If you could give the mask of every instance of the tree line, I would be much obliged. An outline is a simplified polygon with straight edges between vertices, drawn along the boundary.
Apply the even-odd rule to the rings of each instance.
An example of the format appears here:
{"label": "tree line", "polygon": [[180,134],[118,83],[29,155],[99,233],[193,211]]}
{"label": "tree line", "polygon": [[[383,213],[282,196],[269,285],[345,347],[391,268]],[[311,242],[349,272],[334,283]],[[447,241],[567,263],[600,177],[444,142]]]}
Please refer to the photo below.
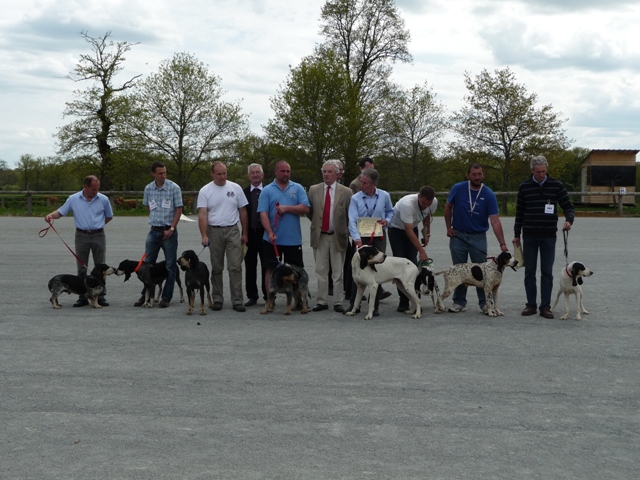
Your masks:
{"label": "tree line", "polygon": [[271,99],[273,114],[260,135],[250,132],[248,118],[239,101],[226,101],[221,79],[191,53],[178,53],[160,64],[158,71],[144,78],[138,74],[116,83],[116,76],[124,70],[126,55],[137,43],[112,41],[110,31],[99,37],[80,32],[89,47],[67,78],[81,86],[65,105],[63,116],[71,120],[56,131],[57,155],[42,159],[24,153],[13,170],[0,160],[0,189],[73,190],[87,173],[99,175],[103,190],[141,190],[149,180],[148,168],[155,159],[167,164],[170,177],[186,190],[196,190],[209,180],[210,164],[217,159],[227,163],[230,179],[245,182],[247,164],[262,163],[269,182],[275,162],[283,158],[292,165],[292,179],[308,186],[321,180],[320,167],[328,159],[341,159],[345,165],[345,182],[356,176],[360,157],[372,156],[381,175],[381,187],[393,191],[416,191],[425,183],[443,191],[462,179],[469,163],[480,162],[485,168],[487,185],[498,191],[513,191],[528,174],[530,157],[542,154],[551,160],[552,174],[562,180],[569,190],[580,190],[580,165],[589,149],[572,148],[563,128],[566,119],[550,105],[538,105],[538,96],[519,83],[510,68],[464,74],[466,93],[462,109],[449,114],[427,81],[407,89],[390,81],[393,65],[413,61],[408,48],[410,34],[393,0],[327,0],[321,11],[319,30],[323,40],[293,68]]}

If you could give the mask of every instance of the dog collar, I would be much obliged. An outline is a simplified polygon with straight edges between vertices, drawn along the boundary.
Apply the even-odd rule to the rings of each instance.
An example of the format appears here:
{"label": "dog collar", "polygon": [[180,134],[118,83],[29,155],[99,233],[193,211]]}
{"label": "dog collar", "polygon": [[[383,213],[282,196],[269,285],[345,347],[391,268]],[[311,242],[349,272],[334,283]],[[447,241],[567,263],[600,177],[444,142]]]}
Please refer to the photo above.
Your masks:
{"label": "dog collar", "polygon": [[568,277],[572,278],[572,276],[568,269],[568,265],[565,266],[565,270],[566,272]]}
{"label": "dog collar", "polygon": [[146,253],[144,253],[141,258],[138,264],[134,270],[134,273],[137,273],[138,269],[139,270],[143,263],[146,257]]}
{"label": "dog collar", "polygon": [[498,263],[495,256],[490,256],[486,258],[488,259],[486,260],[491,260],[497,265]]}

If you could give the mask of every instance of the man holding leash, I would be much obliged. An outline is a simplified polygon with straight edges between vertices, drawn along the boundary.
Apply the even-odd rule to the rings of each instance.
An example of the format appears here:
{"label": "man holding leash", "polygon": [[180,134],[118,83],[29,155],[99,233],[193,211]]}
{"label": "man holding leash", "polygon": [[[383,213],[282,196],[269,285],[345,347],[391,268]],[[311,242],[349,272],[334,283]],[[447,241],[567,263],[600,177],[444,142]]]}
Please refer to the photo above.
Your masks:
{"label": "man holding leash", "polygon": [[[90,175],[85,178],[83,184],[83,190],[68,197],[62,207],[45,216],[45,221],[50,224],[54,219],[58,219],[72,211],[76,228],[75,239],[75,246],[76,254],[84,264],[77,260],[77,275],[86,275],[89,259],[89,254],[92,253],[94,265],[105,263],[106,253],[106,237],[104,231],[105,225],[113,219],[113,211],[108,198],[99,192],[100,182],[96,176]],[[105,298],[106,286],[98,299],[98,304],[104,307],[109,305]],[[78,307],[88,305],[88,300],[81,295],[73,306]]]}
{"label": "man holding leash", "polygon": [[[232,305],[233,310],[240,312],[247,311],[243,305],[242,276],[242,262],[243,258],[242,245],[246,245],[248,238],[248,223],[246,207],[248,202],[242,189],[239,184],[227,180],[227,168],[223,162],[217,161],[213,163],[211,171],[212,181],[199,190],[197,205],[198,209],[199,228],[201,233],[203,246],[209,245],[211,264],[211,275],[213,310],[218,311],[222,309],[223,303],[223,273],[226,254]],[[242,227],[242,233],[239,228],[239,222]]]}
{"label": "man holding leash", "polygon": [[[154,162],[151,166],[151,176],[155,179],[144,188],[143,204],[149,212],[149,223],[151,227],[145,242],[145,263],[156,263],[159,251],[162,248],[165,257],[167,272],[167,276],[161,296],[160,307],[165,308],[169,306],[172,299],[174,288],[176,282],[177,266],[178,233],[176,229],[183,210],[182,192],[179,186],[172,181],[167,179],[167,170],[164,164],[160,162]],[[142,306],[145,301],[144,288],[141,297],[133,306]]]}
{"label": "man holding leash", "polygon": [[[426,262],[428,258],[426,248],[429,242],[432,217],[438,206],[438,201],[435,197],[435,190],[430,186],[423,186],[417,194],[410,194],[403,197],[395,204],[393,216],[388,229],[389,242],[394,256],[406,258],[418,266],[418,257],[421,262]],[[409,309],[409,298],[398,289],[400,300],[397,311],[402,313]],[[418,235],[418,225],[425,229],[424,246],[420,241]]]}
{"label": "man holding leash", "polygon": [[[349,230],[356,250],[363,245],[372,245],[382,252],[386,252],[386,239],[384,233],[393,215],[393,207],[389,193],[377,188],[379,176],[377,171],[372,168],[367,168],[362,171],[360,178],[361,191],[352,196],[349,209]],[[373,316],[379,316],[378,308],[383,289],[377,288]],[[352,282],[350,304],[348,311],[352,310],[357,292],[357,286]],[[377,224],[372,230],[373,224]]]}
{"label": "man holding leash", "polygon": [[277,256],[283,256],[285,262],[304,268],[302,249],[302,235],[300,221],[300,217],[309,213],[310,205],[307,195],[303,187],[299,184],[290,180],[291,172],[291,166],[285,161],[281,160],[276,163],[274,171],[275,177],[274,181],[263,189],[259,199],[258,210],[264,231],[262,248],[267,262],[267,269],[265,273],[265,282],[267,289],[270,283],[271,273],[281,259]]}
{"label": "man holding leash", "polygon": [[[449,246],[453,264],[466,263],[469,257],[472,263],[483,263],[487,261],[487,241],[486,234],[490,223],[502,251],[508,251],[499,215],[497,199],[494,193],[490,188],[483,184],[484,174],[482,166],[478,162],[469,166],[467,174],[468,181],[457,183],[451,188],[445,208],[444,216],[447,229],[447,235],[450,239]],[[455,313],[466,311],[466,299],[467,285],[461,285],[455,289],[453,296],[453,304],[448,310]],[[486,299],[483,289],[476,288],[480,309],[487,314]]]}
{"label": "man holding leash", "polygon": [[550,306],[553,284],[553,268],[555,254],[558,214],[558,205],[562,208],[565,218],[563,231],[569,231],[575,219],[575,212],[567,191],[561,182],[547,175],[548,163],[544,156],[535,156],[530,163],[532,176],[520,184],[518,191],[514,229],[515,233],[513,242],[517,245],[521,242],[520,237],[523,233],[522,249],[525,266],[524,282],[527,300],[522,315],[528,316],[536,313],[537,303],[536,269],[539,251],[540,257],[541,281],[541,294],[539,307],[540,315],[549,319],[554,319]]}

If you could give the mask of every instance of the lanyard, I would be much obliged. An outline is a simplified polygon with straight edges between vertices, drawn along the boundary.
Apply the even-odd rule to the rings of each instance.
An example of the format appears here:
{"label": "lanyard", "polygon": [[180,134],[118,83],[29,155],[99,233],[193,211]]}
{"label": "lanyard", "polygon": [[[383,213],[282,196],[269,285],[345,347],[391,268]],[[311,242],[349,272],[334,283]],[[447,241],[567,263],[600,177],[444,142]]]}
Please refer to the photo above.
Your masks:
{"label": "lanyard", "polygon": [[483,187],[482,183],[481,186],[475,198],[475,201],[472,202],[471,195],[470,181],[468,181],[468,191],[469,197],[470,211],[470,215],[473,215],[475,207],[476,207],[477,201],[479,197]]}
{"label": "lanyard", "polygon": [[375,193],[375,199],[376,199],[372,209],[370,211],[365,198],[367,198],[366,194],[363,193],[363,203],[367,212],[367,216],[371,218],[376,209],[379,196],[379,194]]}

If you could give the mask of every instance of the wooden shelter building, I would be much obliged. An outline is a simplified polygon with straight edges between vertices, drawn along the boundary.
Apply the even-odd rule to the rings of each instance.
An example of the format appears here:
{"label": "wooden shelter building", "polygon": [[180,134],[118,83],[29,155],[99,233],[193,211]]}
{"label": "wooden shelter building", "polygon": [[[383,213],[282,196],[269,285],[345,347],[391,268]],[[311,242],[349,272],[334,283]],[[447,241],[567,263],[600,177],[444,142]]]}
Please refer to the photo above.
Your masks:
{"label": "wooden shelter building", "polygon": [[[582,192],[611,192],[612,196],[600,195],[582,195],[582,203],[589,204],[601,204],[615,205],[620,197],[616,195],[623,191],[631,193],[636,191],[636,155],[640,150],[613,150],[600,149],[591,151],[582,163],[581,178]],[[625,196],[622,204],[635,205],[635,196]]]}

